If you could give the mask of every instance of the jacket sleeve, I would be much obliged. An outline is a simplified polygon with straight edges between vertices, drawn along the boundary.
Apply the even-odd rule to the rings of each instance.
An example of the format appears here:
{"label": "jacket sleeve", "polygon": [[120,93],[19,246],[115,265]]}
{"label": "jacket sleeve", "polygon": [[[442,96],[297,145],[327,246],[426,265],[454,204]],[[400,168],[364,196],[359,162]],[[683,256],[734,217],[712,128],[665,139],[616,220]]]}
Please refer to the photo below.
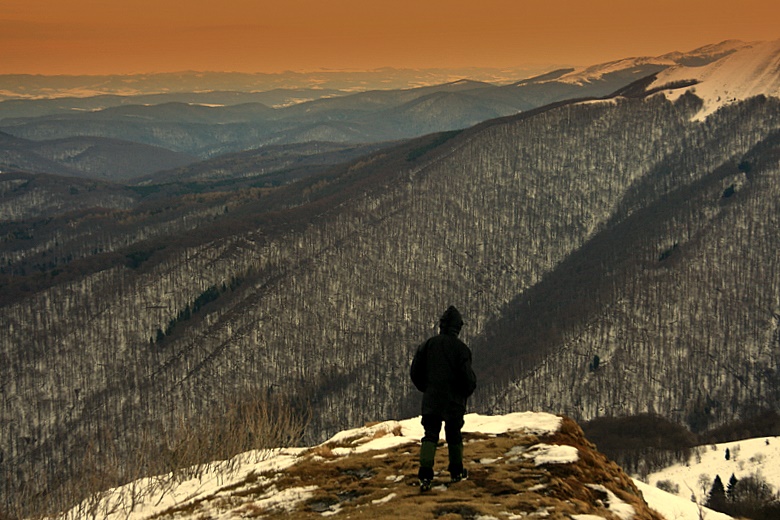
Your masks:
{"label": "jacket sleeve", "polygon": [[466,348],[462,359],[461,372],[461,388],[463,396],[467,398],[472,395],[475,390],[477,385],[476,376],[472,368],[472,355],[470,349]]}
{"label": "jacket sleeve", "polygon": [[425,343],[418,347],[412,362],[410,370],[410,375],[413,383],[418,390],[424,393],[427,387],[427,369],[426,358]]}

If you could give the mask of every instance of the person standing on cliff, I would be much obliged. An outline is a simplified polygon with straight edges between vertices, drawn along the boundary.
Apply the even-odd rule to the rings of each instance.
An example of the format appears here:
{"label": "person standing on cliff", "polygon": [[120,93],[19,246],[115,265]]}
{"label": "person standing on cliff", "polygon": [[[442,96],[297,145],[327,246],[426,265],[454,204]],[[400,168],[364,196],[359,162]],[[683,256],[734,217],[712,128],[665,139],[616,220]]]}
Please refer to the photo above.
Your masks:
{"label": "person standing on cliff", "polygon": [[467,400],[476,389],[476,376],[472,368],[472,353],[466,344],[457,337],[463,325],[463,320],[460,313],[454,306],[450,306],[440,318],[438,335],[431,337],[417,348],[411,365],[410,376],[415,387],[423,393],[422,404],[422,423],[425,433],[421,443],[418,477],[421,490],[426,491],[432,487],[434,460],[442,424],[444,424],[446,442],[448,446],[449,460],[448,470],[451,476],[451,481],[456,482],[467,478],[467,471],[463,465],[463,442],[461,430],[463,426]]}

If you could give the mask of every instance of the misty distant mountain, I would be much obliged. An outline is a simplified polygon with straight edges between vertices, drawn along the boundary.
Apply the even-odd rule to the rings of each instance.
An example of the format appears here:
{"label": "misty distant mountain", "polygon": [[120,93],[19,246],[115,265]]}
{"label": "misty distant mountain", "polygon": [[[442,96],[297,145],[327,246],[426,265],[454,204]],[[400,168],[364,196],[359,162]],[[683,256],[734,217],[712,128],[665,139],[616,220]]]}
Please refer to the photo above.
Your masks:
{"label": "misty distant mountain", "polygon": [[58,139],[79,135],[99,136],[132,141],[205,157],[271,145],[280,145],[313,141],[326,141],[355,144],[387,141],[411,137],[434,131],[465,127],[488,118],[515,112],[514,108],[504,105],[498,110],[493,102],[469,97],[465,106],[451,107],[439,103],[428,112],[412,105],[415,100],[438,93],[453,92],[474,92],[494,86],[472,81],[459,81],[454,83],[408,90],[373,91],[325,99],[274,109],[258,103],[224,106],[210,106],[179,103],[167,103],[156,105],[128,105],[87,112],[69,113],[31,118],[5,118],[0,124],[8,133],[29,139]]}
{"label": "misty distant mountain", "polygon": [[73,137],[43,141],[34,141],[17,138],[0,132],[0,170],[19,170],[33,172],[42,172],[115,181],[120,182],[164,169],[170,169],[194,162],[195,158],[186,154],[174,152],[167,149],[122,140],[96,137]]}
{"label": "misty distant mountain", "polygon": [[88,120],[128,120],[135,119],[151,123],[219,124],[242,123],[269,118],[275,111],[262,103],[247,103],[218,107],[176,102],[169,102],[156,105],[127,105],[109,108],[93,113],[83,114],[79,117]]}
{"label": "misty distant mountain", "polygon": [[[309,141],[299,144],[268,146],[258,149],[224,155],[170,170],[161,171],[133,180],[133,184],[141,186],[154,186],[185,183],[203,183],[202,189],[240,189],[247,186],[260,187],[278,186],[322,172],[333,165],[345,163],[384,147],[390,147],[390,142],[372,145],[352,145],[327,142]],[[168,186],[160,186],[159,190],[168,190]]]}
{"label": "misty distant mountain", "polygon": [[[433,132],[466,128],[482,121],[530,110],[552,103],[575,98],[597,98],[609,95],[638,80],[682,63],[706,64],[749,44],[727,42],[720,45],[654,58],[631,58],[579,69],[563,69],[504,85],[472,80],[463,80],[412,89],[370,90],[349,95],[329,91],[273,92],[286,95],[285,102],[270,107],[258,101],[262,94],[213,93],[211,102],[231,98],[230,104],[204,104],[209,100],[204,93],[192,98],[198,102],[153,102],[172,99],[168,97],[123,98],[102,96],[91,100],[77,100],[83,106],[77,111],[63,109],[74,106],[76,99],[7,101],[0,104],[0,130],[19,137],[37,140],[48,140],[79,136],[105,137],[142,143],[204,158],[266,146],[315,141],[361,144],[410,138]],[[320,99],[294,103],[318,95]],[[25,117],[18,116],[26,108],[31,111]],[[127,105],[128,102],[146,102],[141,105]],[[106,106],[120,101],[123,106]],[[45,113],[55,107],[56,113]],[[178,100],[185,94],[176,94]]]}
{"label": "misty distant mountain", "polygon": [[179,72],[148,74],[71,76],[65,75],[50,76],[38,75],[0,75],[0,99],[33,99],[75,97],[82,98],[101,95],[140,96],[215,92],[265,92],[277,90],[320,89],[324,91],[337,91],[394,90],[446,83],[465,78],[493,83],[510,83],[518,78],[532,76],[547,70],[551,67],[509,67],[500,69],[473,67],[456,69],[406,69],[384,68],[367,71],[324,70],[307,72],[259,73],[212,72]]}
{"label": "misty distant mountain", "polygon": [[329,89],[310,88],[302,89],[276,89],[260,92],[218,91],[200,92],[183,92],[140,95],[102,95],[83,97],[72,97],[9,99],[0,101],[0,120],[24,117],[35,117],[92,112],[125,105],[135,105],[148,106],[169,103],[179,103],[206,106],[231,106],[257,103],[273,107],[289,106],[326,97],[334,97],[347,94],[348,92]]}
{"label": "misty distant mountain", "polygon": [[495,88],[493,84],[470,80],[459,80],[453,82],[423,87],[409,89],[383,90],[370,90],[336,98],[328,99],[322,99],[308,103],[295,105],[284,110],[284,117],[290,119],[309,119],[313,116],[322,117],[338,117],[338,114],[354,112],[363,113],[372,113],[397,107],[432,94],[446,92],[466,92],[475,90]]}
{"label": "misty distant mountain", "polygon": [[[778,43],[721,48],[704,66],[669,65],[611,96],[567,99],[460,129],[408,139],[285,185],[152,197],[146,184],[126,189],[139,196],[129,209],[92,208],[52,218],[27,218],[3,222],[0,231],[0,330],[1,423],[4,495],[13,496],[26,487],[55,492],[65,476],[78,471],[87,445],[113,449],[118,461],[131,455],[140,438],[162,439],[176,422],[215,410],[218,403],[245,392],[283,397],[313,412],[307,435],[312,439],[372,420],[418,415],[419,399],[407,376],[410,357],[446,307],[454,303],[467,318],[462,337],[473,349],[479,385],[470,406],[484,414],[543,409],[582,420],[654,413],[697,434],[780,407],[780,180],[780,93],[776,92]],[[612,64],[583,78],[565,72],[527,83],[529,88],[611,88]],[[15,212],[53,199],[23,178],[1,176]],[[463,106],[465,97],[502,93],[507,87],[479,86],[472,90],[427,93],[402,103],[412,115],[414,102]],[[307,124],[355,133],[368,128],[370,111],[358,110],[343,120],[311,121]]]}
{"label": "misty distant mountain", "polygon": [[32,247],[33,251],[42,245],[32,243],[36,234],[43,233],[53,237],[57,235],[62,226],[71,219],[73,223],[87,218],[90,213],[105,216],[105,212],[124,211],[137,207],[142,196],[131,189],[114,183],[71,176],[23,173],[16,172],[0,174],[0,230],[3,234],[3,250],[6,263],[13,257],[12,251]]}
{"label": "misty distant mountain", "polygon": [[47,172],[60,175],[76,175],[76,172],[67,166],[42,156],[35,152],[33,142],[28,140],[12,136],[6,133],[0,132],[0,171],[17,170],[43,172]]}

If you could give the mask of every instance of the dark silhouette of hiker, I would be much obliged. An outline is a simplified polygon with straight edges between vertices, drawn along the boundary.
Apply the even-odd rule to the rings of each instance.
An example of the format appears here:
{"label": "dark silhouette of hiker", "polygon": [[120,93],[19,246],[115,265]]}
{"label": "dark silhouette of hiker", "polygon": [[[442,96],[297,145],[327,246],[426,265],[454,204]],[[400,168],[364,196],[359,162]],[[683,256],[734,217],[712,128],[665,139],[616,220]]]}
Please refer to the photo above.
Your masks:
{"label": "dark silhouette of hiker", "polygon": [[449,458],[449,470],[452,482],[457,482],[467,477],[467,472],[463,465],[463,443],[461,431],[463,426],[467,399],[476,389],[476,377],[471,365],[472,361],[472,353],[465,343],[457,337],[464,323],[461,316],[455,306],[450,306],[441,317],[439,324],[439,334],[430,338],[418,347],[411,365],[410,373],[412,381],[418,390],[424,393],[422,401],[422,424],[426,433],[421,441],[419,476],[421,490],[429,490],[432,484],[435,454],[442,425],[444,422],[445,438],[448,446]]}

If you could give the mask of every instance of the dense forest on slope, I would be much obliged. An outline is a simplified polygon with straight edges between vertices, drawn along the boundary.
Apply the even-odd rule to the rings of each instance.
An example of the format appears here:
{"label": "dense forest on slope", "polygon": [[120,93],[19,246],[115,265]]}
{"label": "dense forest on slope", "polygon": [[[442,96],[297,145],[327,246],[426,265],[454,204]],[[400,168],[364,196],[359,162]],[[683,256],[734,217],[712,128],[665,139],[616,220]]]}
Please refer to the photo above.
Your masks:
{"label": "dense forest on slope", "polygon": [[[579,419],[653,411],[699,430],[731,420],[753,407],[777,407],[778,277],[778,137],[780,101],[760,97],[722,110],[702,123],[692,121],[701,101],[687,94],[673,103],[660,96],[563,104],[485,123],[467,130],[413,140],[275,190],[190,196],[140,210],[74,219],[78,237],[63,229],[28,252],[22,236],[3,242],[4,267],[16,283],[28,276],[13,269],[32,254],[64,259],[77,247],[67,278],[46,284],[0,307],[0,370],[3,494],[8,497],[25,486],[53,489],[74,470],[85,446],[105,441],[130,454],[139,435],[164,432],[170,424],[209,412],[238,392],[283,393],[306,400],[314,413],[308,436],[316,438],[366,421],[415,415],[419,405],[406,372],[414,347],[432,332],[441,310],[454,303],[467,318],[462,337],[473,347],[480,384],[473,404],[480,412],[537,409],[567,413]],[[100,227],[119,214],[125,217],[118,227]]]}
{"label": "dense forest on slope", "polygon": [[541,358],[535,357],[494,402],[499,409],[524,407],[560,409],[577,418],[657,412],[699,432],[758,410],[777,409],[780,396],[780,374],[778,370],[780,310],[778,268],[778,159],[780,152],[777,111],[773,103],[760,98],[716,115],[674,140],[680,148],[647,169],[649,173],[627,191],[607,225],[584,247],[559,264],[537,287],[514,300],[506,314],[517,317],[500,325],[485,347],[501,351],[512,347],[533,357],[543,350],[542,344],[555,345]]}

